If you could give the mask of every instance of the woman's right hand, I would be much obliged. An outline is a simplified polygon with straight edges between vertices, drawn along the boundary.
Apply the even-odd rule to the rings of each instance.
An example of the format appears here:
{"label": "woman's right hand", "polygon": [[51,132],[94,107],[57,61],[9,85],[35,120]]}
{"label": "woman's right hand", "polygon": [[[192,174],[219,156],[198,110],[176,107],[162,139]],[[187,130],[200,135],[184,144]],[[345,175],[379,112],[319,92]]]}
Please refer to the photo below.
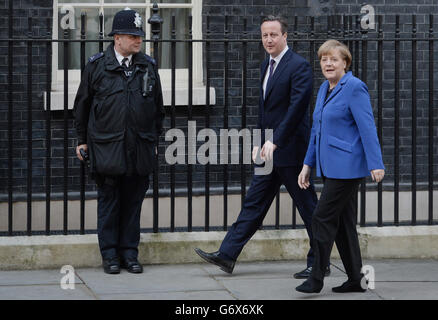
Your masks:
{"label": "woman's right hand", "polygon": [[386,172],[382,169],[376,169],[371,171],[372,180],[378,183],[382,181],[384,177],[385,173]]}
{"label": "woman's right hand", "polygon": [[298,178],[298,184],[301,189],[307,189],[310,185],[310,180],[311,168],[307,165],[304,164],[302,170],[299,175]]}

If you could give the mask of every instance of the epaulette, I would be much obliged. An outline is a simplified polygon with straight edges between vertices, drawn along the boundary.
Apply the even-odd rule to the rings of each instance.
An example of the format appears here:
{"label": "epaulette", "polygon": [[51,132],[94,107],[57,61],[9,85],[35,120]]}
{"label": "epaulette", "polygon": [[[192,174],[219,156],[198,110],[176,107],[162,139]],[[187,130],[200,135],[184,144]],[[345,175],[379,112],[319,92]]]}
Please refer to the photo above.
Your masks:
{"label": "epaulette", "polygon": [[146,53],[145,56],[148,62],[152,63],[155,67],[157,63],[155,62],[157,61],[148,55]]}
{"label": "epaulette", "polygon": [[98,53],[94,55],[89,58],[89,62],[91,63],[95,61],[104,56],[104,54],[105,53],[102,52]]}

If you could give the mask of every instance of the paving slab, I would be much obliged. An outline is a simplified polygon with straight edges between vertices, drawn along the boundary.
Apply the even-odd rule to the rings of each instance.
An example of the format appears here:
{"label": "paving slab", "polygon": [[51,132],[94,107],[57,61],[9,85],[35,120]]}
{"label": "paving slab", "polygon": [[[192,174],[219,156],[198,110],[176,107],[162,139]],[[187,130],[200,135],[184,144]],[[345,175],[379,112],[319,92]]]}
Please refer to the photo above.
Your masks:
{"label": "paving slab", "polygon": [[224,290],[216,290],[214,291],[181,291],[158,292],[150,293],[136,294],[104,295],[100,295],[98,299],[105,300],[111,300],[115,299],[120,300],[236,300],[228,291]]}
{"label": "paving slab", "polygon": [[430,259],[421,260],[401,259],[388,259],[383,261],[379,260],[366,260],[362,263],[372,266],[374,268],[376,281],[416,281],[420,282],[425,281],[438,281],[438,261]]}
{"label": "paving slab", "polygon": [[[216,267],[212,266],[207,268],[210,275],[212,275],[221,283],[239,300],[280,300],[303,299],[307,300],[334,299],[339,299],[339,295],[337,295],[331,291],[332,287],[342,284],[347,278],[341,267],[339,267],[340,261],[331,261],[336,267],[332,265],[331,270],[331,275],[325,278],[325,284],[321,294],[309,295],[303,294],[296,291],[295,288],[306,280],[302,279],[294,279],[292,274],[302,270],[303,266],[302,262],[276,262],[242,263],[238,272],[233,273],[233,276],[220,274],[221,270],[212,270]],[[376,300],[380,299],[378,295],[370,291],[361,294],[357,293],[343,296],[343,300]]]}
{"label": "paving slab", "polygon": [[[219,279],[225,278],[226,279],[238,277],[243,278],[257,278],[261,276],[266,279],[283,277],[292,279],[294,274],[303,270],[306,266],[305,262],[299,261],[276,261],[272,262],[237,262],[232,275],[222,272],[219,267],[207,263],[201,264],[203,268],[209,275]],[[345,273],[343,269],[341,261],[332,261],[333,264],[331,268],[331,276],[336,277],[344,277]]]}
{"label": "paving slab", "polygon": [[[58,284],[59,286],[61,279],[68,273],[60,273],[61,269],[54,270],[38,270],[16,271],[0,271],[0,286],[26,285],[28,286],[33,285]],[[83,284],[83,282],[75,273],[74,282],[76,284]]]}
{"label": "paving slab", "polygon": [[0,300],[95,300],[94,296],[85,285],[81,284],[76,285],[74,290],[63,290],[60,285],[36,285],[14,286],[0,286]]}
{"label": "paving slab", "polygon": [[197,265],[162,265],[158,266],[144,266],[144,273],[140,274],[132,274],[123,269],[119,275],[109,275],[104,273],[102,269],[79,269],[77,272],[81,279],[87,284],[90,289],[98,295],[109,294],[129,294],[152,293],[189,290],[193,291],[218,290],[223,290],[219,283],[210,277]]}
{"label": "paving slab", "polygon": [[376,282],[374,291],[384,300],[438,300],[438,282]]}

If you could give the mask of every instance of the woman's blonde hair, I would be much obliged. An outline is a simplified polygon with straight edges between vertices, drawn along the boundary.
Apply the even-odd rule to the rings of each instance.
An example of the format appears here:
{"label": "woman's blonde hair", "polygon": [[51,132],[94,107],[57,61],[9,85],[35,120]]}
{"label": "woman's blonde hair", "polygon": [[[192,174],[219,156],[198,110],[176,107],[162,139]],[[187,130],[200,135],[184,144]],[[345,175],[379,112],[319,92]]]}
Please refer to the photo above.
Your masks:
{"label": "woman's blonde hair", "polygon": [[322,56],[327,54],[333,50],[337,49],[340,53],[341,57],[346,61],[346,70],[344,71],[348,71],[348,70],[351,65],[352,60],[352,56],[347,46],[344,44],[336,40],[332,39],[330,39],[323,43],[318,50],[318,57],[320,61],[322,57]]}

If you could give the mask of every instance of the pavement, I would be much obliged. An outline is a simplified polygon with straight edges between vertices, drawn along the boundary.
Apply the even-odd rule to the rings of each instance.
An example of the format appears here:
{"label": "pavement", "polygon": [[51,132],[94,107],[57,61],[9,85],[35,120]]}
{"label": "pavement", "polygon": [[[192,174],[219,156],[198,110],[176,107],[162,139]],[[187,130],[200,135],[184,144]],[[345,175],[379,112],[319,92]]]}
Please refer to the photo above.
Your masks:
{"label": "pavement", "polygon": [[[429,259],[385,259],[383,260],[364,260],[363,264],[369,266],[369,277],[374,272],[374,288],[369,287],[365,293],[336,294],[331,291],[332,287],[342,284],[346,279],[341,260],[332,260],[331,275],[325,279],[324,287],[320,294],[303,294],[295,291],[295,287],[304,281],[292,278],[293,273],[301,271],[306,264],[302,261],[237,262],[232,275],[226,274],[217,267],[206,263],[169,265],[144,265],[144,274],[131,274],[124,270],[118,275],[106,275],[101,268],[70,269],[18,271],[0,271],[0,300],[231,300],[394,300],[438,300],[438,261]],[[74,273],[74,284],[71,278]]]}

